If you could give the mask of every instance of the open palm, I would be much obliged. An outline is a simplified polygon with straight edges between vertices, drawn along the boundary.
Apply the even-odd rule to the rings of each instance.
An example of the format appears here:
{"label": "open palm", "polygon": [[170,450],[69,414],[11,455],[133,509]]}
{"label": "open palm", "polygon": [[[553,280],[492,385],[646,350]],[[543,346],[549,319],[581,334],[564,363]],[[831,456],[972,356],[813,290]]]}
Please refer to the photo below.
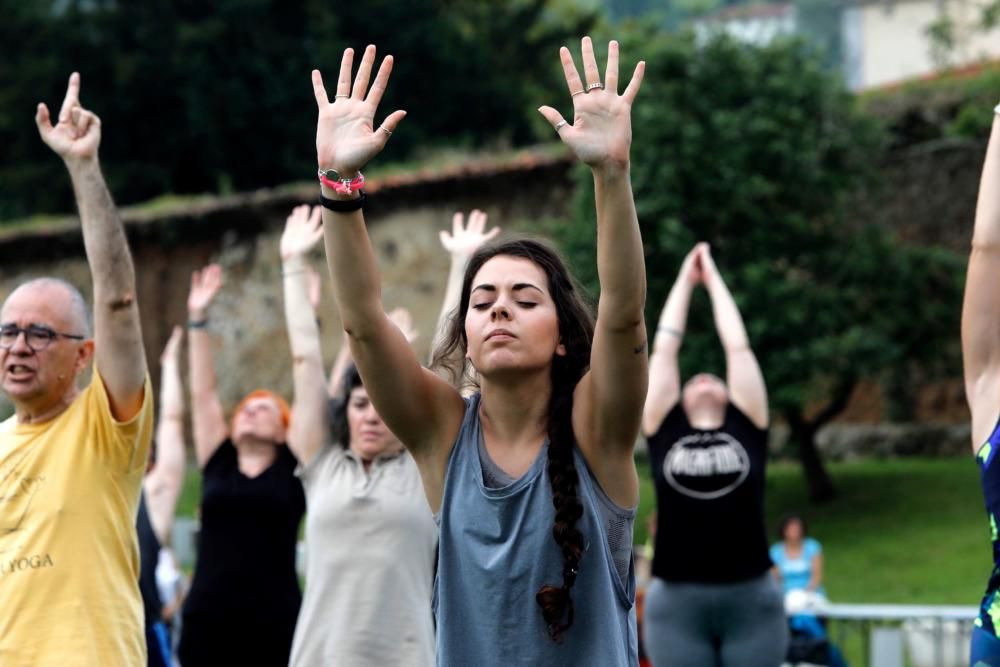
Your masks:
{"label": "open palm", "polygon": [[370,90],[368,90],[376,49],[370,44],[365,51],[352,87],[351,74],[354,53],[352,49],[346,49],[343,55],[334,102],[330,102],[319,70],[312,71],[313,88],[319,112],[316,139],[318,164],[323,169],[334,169],[343,177],[351,177],[383,149],[390,135],[405,115],[404,111],[398,110],[389,115],[377,130],[374,124],[374,117],[387,85],[393,63],[392,55],[383,59]]}
{"label": "open palm", "polygon": [[286,220],[286,224],[280,240],[280,255],[283,260],[305,256],[323,237],[323,231],[320,207],[311,207],[307,205],[300,205],[295,208]]}
{"label": "open palm", "polygon": [[197,319],[202,319],[205,312],[221,289],[222,283],[222,268],[216,264],[212,264],[200,270],[192,272],[191,284],[187,304],[189,313]]}
{"label": "open palm", "polygon": [[604,82],[602,85],[591,39],[585,36],[581,43],[585,82],[581,80],[570,51],[565,47],[560,48],[560,56],[574,108],[573,123],[569,124],[556,109],[543,105],[539,110],[559,133],[561,138],[581,161],[592,167],[611,165],[623,166],[628,164],[631,139],[631,107],[641,85],[645,67],[643,62],[638,63],[629,84],[620,96],[618,92],[618,42],[610,41]]}

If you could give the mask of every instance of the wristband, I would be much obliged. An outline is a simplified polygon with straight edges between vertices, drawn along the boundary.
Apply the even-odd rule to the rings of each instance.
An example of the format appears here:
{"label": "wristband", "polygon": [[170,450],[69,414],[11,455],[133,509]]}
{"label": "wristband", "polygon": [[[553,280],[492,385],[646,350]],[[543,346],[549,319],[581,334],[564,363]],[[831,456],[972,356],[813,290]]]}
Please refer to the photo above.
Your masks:
{"label": "wristband", "polygon": [[360,190],[365,182],[365,177],[360,171],[352,178],[343,178],[333,169],[328,170],[318,169],[318,175],[319,181],[339,194],[348,195]]}
{"label": "wristband", "polygon": [[348,213],[360,210],[364,207],[368,196],[362,191],[359,190],[360,194],[359,198],[346,200],[338,200],[327,198],[321,192],[319,198],[320,204],[325,208],[336,213]]}
{"label": "wristband", "polygon": [[194,321],[195,320],[189,320],[187,324],[187,329],[203,329],[207,328],[208,322],[207,317],[206,319]]}

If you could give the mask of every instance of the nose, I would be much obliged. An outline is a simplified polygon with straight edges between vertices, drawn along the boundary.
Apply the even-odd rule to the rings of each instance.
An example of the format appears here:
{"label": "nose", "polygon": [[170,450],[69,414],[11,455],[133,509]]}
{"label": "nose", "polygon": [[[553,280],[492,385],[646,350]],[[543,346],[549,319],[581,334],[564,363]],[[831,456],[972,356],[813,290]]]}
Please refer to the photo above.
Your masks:
{"label": "nose", "polygon": [[506,320],[511,320],[510,312],[504,304],[497,302],[491,310],[491,321]]}
{"label": "nose", "polygon": [[25,331],[21,330],[18,333],[13,344],[9,348],[10,352],[21,355],[25,355],[33,353],[34,351],[27,343],[26,337],[27,335]]}

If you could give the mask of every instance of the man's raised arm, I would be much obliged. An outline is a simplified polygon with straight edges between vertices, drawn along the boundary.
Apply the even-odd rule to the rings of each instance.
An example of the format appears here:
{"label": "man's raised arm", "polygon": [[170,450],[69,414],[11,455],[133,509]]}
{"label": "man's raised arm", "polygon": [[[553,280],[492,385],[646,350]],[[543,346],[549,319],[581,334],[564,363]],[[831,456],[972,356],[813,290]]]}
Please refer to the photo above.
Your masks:
{"label": "man's raised arm", "polygon": [[94,287],[94,327],[96,366],[107,390],[113,416],[120,421],[127,421],[137,414],[143,402],[143,389],[147,370],[136,297],[135,273],[124,230],[100,169],[98,153],[101,137],[101,121],[94,113],[83,108],[79,101],[80,77],[75,71],[70,77],[66,95],[54,126],[45,103],[37,105],[36,122],[43,141],[64,160],[71,177],[81,220],[86,253]]}

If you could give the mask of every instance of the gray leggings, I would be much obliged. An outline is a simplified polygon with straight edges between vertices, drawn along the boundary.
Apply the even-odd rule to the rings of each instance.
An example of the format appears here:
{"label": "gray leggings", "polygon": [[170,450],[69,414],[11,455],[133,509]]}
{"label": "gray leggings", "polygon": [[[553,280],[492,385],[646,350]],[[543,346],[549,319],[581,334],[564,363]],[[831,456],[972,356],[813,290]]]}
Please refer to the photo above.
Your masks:
{"label": "gray leggings", "polygon": [[788,629],[781,593],[768,572],[761,577],[748,581],[730,584],[673,583],[654,578],[646,592],[643,625],[643,636],[645,651],[654,667],[778,667],[784,660],[787,651]]}

